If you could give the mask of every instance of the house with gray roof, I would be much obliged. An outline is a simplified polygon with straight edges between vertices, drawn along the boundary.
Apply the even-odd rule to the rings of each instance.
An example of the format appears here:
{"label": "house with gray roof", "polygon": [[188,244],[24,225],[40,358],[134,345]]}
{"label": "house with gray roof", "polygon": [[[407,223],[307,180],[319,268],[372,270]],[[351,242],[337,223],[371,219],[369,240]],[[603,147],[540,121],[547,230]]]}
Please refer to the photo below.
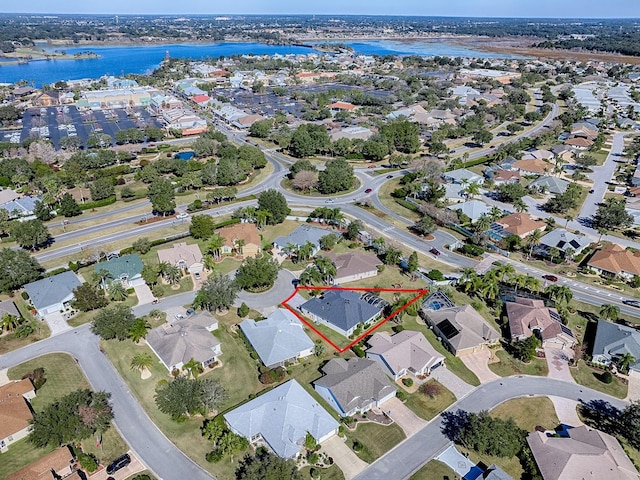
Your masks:
{"label": "house with gray roof", "polygon": [[143,267],[142,261],[137,253],[114,258],[105,262],[96,263],[93,268],[98,275],[103,270],[109,272],[111,279],[103,278],[103,283],[108,283],[111,281],[119,281],[127,288],[144,284],[144,280],[141,274]]}
{"label": "house with gray roof", "polygon": [[462,184],[467,183],[467,184],[475,182],[481,185],[483,184],[484,180],[483,176],[475,173],[465,168],[454,170],[447,172],[443,173],[443,178],[447,183]]}
{"label": "house with gray roof", "polygon": [[233,432],[246,438],[253,444],[265,444],[277,455],[282,458],[293,458],[298,457],[308,432],[319,444],[337,434],[339,424],[295,379],[282,384],[225,414],[226,423]]}
{"label": "house with gray roof", "polygon": [[0,319],[5,315],[9,315],[18,318],[22,317],[14,302],[11,300],[6,300],[4,301],[0,301]]}
{"label": "house with gray roof", "polygon": [[320,369],[325,375],[314,382],[314,389],[342,416],[351,416],[357,413],[363,413],[375,406],[379,407],[395,396],[397,389],[392,384],[378,363],[372,359],[354,358],[347,360],[340,357],[329,361]]}
{"label": "house with gray roof", "polygon": [[496,464],[492,464],[483,472],[479,478],[483,480],[514,480],[513,478],[498,466]]}
{"label": "house with gray roof", "polygon": [[218,320],[206,311],[192,315],[171,324],[168,323],[149,331],[146,337],[146,342],[170,373],[175,369],[179,370],[192,359],[201,363],[205,367],[212,365],[222,353],[219,340],[211,333],[218,328]]}
{"label": "house with gray roof", "polygon": [[390,335],[386,332],[375,332],[368,341],[369,347],[366,351],[366,358],[377,361],[390,376],[396,381],[406,375],[427,376],[435,369],[443,365],[445,358],[436,351],[421,332],[406,330]]}
{"label": "house with gray roof", "polygon": [[246,319],[239,324],[240,328],[247,339],[257,353],[264,365],[270,368],[283,365],[287,362],[296,362],[299,358],[303,358],[313,354],[314,344],[304,331],[304,326],[296,316],[287,309],[277,309],[265,319],[258,322],[252,319]]}
{"label": "house with gray roof", "polygon": [[483,215],[487,215],[490,211],[490,208],[484,202],[477,200],[473,200],[461,203],[460,203],[446,207],[451,210],[460,211],[470,219],[473,224],[480,219]]}
{"label": "house with gray roof", "polygon": [[369,324],[379,317],[383,310],[385,303],[382,299],[370,293],[366,293],[350,290],[339,289],[325,291],[322,296],[312,298],[299,307],[302,313],[317,323],[321,323],[347,337],[351,335],[359,324]]}
{"label": "house with gray roof", "polygon": [[336,268],[336,274],[333,281],[337,284],[341,284],[378,276],[378,267],[383,264],[375,255],[354,251],[341,254],[330,253],[326,255],[334,264]]}
{"label": "house with gray roof", "polygon": [[320,249],[320,238],[332,233],[339,237],[342,235],[339,231],[321,228],[308,225],[301,225],[288,235],[277,237],[274,241],[274,248],[280,251],[286,250],[287,246],[291,246],[300,247],[304,245],[308,242],[312,243],[314,247],[313,255],[317,254]]}
{"label": "house with gray roof", "polygon": [[544,175],[539,177],[529,184],[528,187],[531,190],[536,190],[540,192],[546,192],[554,194],[563,194],[567,189],[569,185],[569,182],[560,178],[546,175]]}
{"label": "house with gray roof", "polygon": [[591,242],[589,238],[583,235],[577,235],[564,229],[560,228],[554,230],[543,236],[540,240],[540,246],[535,250],[549,257],[551,247],[552,248],[557,248],[563,256],[567,253],[568,249],[572,249],[572,254],[577,255],[588,246]]}
{"label": "house with gray roof", "polygon": [[607,366],[629,352],[635,358],[635,362],[630,365],[630,369],[636,372],[640,373],[640,331],[633,328],[603,320],[599,320],[593,345],[592,357],[594,362],[602,364]]}
{"label": "house with gray roof", "polygon": [[0,209],[6,210],[9,214],[9,218],[22,218],[27,219],[34,216],[35,205],[37,201],[41,201],[41,198],[36,196],[26,196],[21,198],[17,198],[0,205]]}
{"label": "house with gray roof", "polygon": [[40,316],[42,316],[69,308],[70,302],[74,299],[73,290],[83,284],[76,274],[70,271],[66,271],[57,275],[49,277],[27,284],[24,287],[34,307]]}

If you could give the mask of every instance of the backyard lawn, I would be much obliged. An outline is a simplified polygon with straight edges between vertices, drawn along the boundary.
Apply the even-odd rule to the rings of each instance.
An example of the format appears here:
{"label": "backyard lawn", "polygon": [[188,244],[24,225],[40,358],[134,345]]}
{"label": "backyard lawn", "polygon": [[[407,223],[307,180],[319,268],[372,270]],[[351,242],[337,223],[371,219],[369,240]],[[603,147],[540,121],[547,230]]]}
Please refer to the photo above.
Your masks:
{"label": "backyard lawn", "polygon": [[[50,330],[46,322],[34,319],[30,312],[30,308],[24,300],[19,295],[12,298],[24,320],[33,326],[34,332],[26,338],[19,338],[12,332],[4,334],[0,336],[0,355],[46,338],[50,336]],[[0,301],[11,298],[2,294]]]}
{"label": "backyard lawn", "polygon": [[491,416],[495,418],[507,419],[511,417],[519,427],[529,432],[533,432],[536,426],[542,426],[550,430],[558,426],[560,422],[556,414],[555,408],[551,400],[546,397],[536,397],[518,398],[506,401],[491,411]]}
{"label": "backyard lawn", "polygon": [[448,479],[452,480],[456,478],[456,473],[444,463],[437,460],[431,460],[413,475],[410,478],[410,480],[439,480]]}
{"label": "backyard lawn", "polygon": [[358,422],[356,430],[352,432],[346,429],[347,440],[346,444],[353,449],[354,442],[358,442],[362,447],[360,451],[355,451],[359,458],[368,463],[371,463],[405,439],[405,435],[401,428],[395,423],[386,426],[371,422],[362,423]]}
{"label": "backyard lawn", "polygon": [[596,369],[590,367],[581,360],[578,363],[578,368],[570,368],[570,371],[575,381],[579,384],[619,398],[624,398],[627,396],[628,386],[624,384],[614,375],[612,384],[605,384],[600,378],[604,370]]}
{"label": "backyard lawn", "polygon": [[416,415],[428,421],[434,418],[456,401],[456,398],[454,394],[441,384],[435,380],[429,380],[429,383],[435,383],[440,385],[442,392],[433,399],[428,396],[417,391],[411,394],[407,394],[406,406],[410,408]]}
{"label": "backyard lawn", "polygon": [[496,350],[495,355],[499,360],[499,362],[488,364],[490,370],[501,377],[506,377],[514,375],[525,375],[548,376],[548,367],[545,359],[536,358],[532,359],[530,363],[525,363],[513,357],[504,350]]}

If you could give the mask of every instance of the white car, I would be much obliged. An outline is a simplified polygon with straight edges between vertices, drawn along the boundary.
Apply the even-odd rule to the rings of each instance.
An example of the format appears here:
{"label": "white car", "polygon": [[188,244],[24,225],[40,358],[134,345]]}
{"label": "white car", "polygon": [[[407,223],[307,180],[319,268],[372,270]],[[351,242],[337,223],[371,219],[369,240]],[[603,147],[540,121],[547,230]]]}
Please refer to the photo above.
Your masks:
{"label": "white car", "polygon": [[187,213],[183,212],[176,215],[176,219],[183,219],[188,218],[189,215]]}
{"label": "white car", "polygon": [[330,198],[326,200],[325,201],[326,204],[330,204],[334,203],[334,199]]}

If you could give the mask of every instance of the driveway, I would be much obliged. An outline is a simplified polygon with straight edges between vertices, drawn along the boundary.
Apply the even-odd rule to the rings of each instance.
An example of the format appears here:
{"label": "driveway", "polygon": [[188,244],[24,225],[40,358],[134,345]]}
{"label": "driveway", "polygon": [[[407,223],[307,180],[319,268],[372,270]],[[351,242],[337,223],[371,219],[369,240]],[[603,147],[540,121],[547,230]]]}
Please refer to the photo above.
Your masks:
{"label": "driveway", "polygon": [[60,334],[73,329],[68,324],[62,313],[58,312],[53,312],[55,313],[48,314],[44,316],[44,319],[48,325],[51,331],[51,337]]}
{"label": "driveway", "polygon": [[137,305],[144,305],[152,303],[154,301],[155,297],[146,283],[141,284],[143,285],[137,285],[133,287],[135,291],[138,301]]}
{"label": "driveway", "polygon": [[392,398],[379,407],[402,429],[408,438],[416,433],[428,423],[419,417],[401,401],[396,397]]}
{"label": "driveway", "polygon": [[627,400],[632,401],[636,400],[640,400],[640,373],[634,371],[630,371],[628,378],[629,382],[628,387],[628,393]]}
{"label": "driveway", "polygon": [[239,307],[243,302],[251,308],[264,313],[263,310],[276,306],[285,300],[294,292],[295,288],[292,282],[295,278],[293,274],[287,270],[282,269],[279,273],[274,286],[266,292],[254,294],[241,291],[238,295],[235,305]]}
{"label": "driveway", "polygon": [[140,459],[137,458],[133,452],[130,449],[127,453],[131,456],[131,463],[126,467],[118,471],[111,475],[107,475],[106,468],[100,470],[89,476],[89,480],[105,480],[109,477],[112,477],[116,480],[124,480],[130,477],[135,474],[146,470],[146,468],[143,464]]}
{"label": "driveway", "polygon": [[459,452],[454,445],[451,445],[437,456],[436,459],[446,464],[462,478],[466,480],[475,480],[482,472],[482,470],[466,457]]}
{"label": "driveway", "polygon": [[368,466],[368,464],[359,458],[346,444],[343,439],[336,435],[335,435],[321,444],[322,448],[327,455],[333,458],[334,461],[342,471],[346,480],[352,479]]}
{"label": "driveway", "polygon": [[477,376],[481,383],[485,383],[501,378],[488,368],[488,363],[494,351],[490,349],[483,349],[460,357],[463,363]]}
{"label": "driveway", "polygon": [[573,357],[573,352],[567,348],[562,349],[557,347],[547,346],[544,349],[549,372],[547,377],[572,383],[576,383],[570,372],[568,364],[569,359]]}
{"label": "driveway", "polygon": [[475,387],[466,383],[449,370],[447,369],[445,363],[445,366],[437,368],[431,373],[430,378],[435,379],[442,384],[454,394],[458,400],[470,393]]}
{"label": "driveway", "polygon": [[[550,395],[548,397],[552,402],[556,411],[557,416],[561,423],[575,427],[583,425],[583,423],[580,419],[577,413],[578,402],[570,399]],[[545,425],[546,428],[551,428],[555,426]]]}

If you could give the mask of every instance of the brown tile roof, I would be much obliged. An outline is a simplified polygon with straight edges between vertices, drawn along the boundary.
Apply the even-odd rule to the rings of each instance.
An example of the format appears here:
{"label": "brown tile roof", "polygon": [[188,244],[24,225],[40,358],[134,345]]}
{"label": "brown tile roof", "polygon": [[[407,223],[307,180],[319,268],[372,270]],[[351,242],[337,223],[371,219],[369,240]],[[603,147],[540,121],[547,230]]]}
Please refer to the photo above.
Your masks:
{"label": "brown tile roof", "polygon": [[563,341],[572,340],[571,336],[568,336],[563,332],[562,325],[559,321],[552,318],[551,313],[558,313],[553,309],[547,308],[542,300],[537,300],[526,298],[516,297],[514,302],[506,302],[506,309],[512,338],[525,337],[531,336],[535,330],[539,330],[543,341],[550,340],[560,336]]}
{"label": "brown tile roof", "polygon": [[521,176],[519,171],[505,170],[496,170],[493,175],[494,181],[509,181],[513,179],[520,180]]}
{"label": "brown tile roof", "polygon": [[218,233],[222,236],[225,241],[225,245],[233,248],[235,246],[234,241],[240,239],[244,240],[245,245],[252,244],[259,246],[261,245],[261,240],[256,225],[252,223],[242,223],[225,227],[218,230]]}
{"label": "brown tile roof", "polygon": [[193,244],[189,245],[184,242],[173,244],[172,248],[162,249],[157,251],[158,258],[160,262],[166,262],[172,265],[177,265],[180,261],[184,261],[189,266],[195,263],[201,263],[203,257],[199,247],[197,244]]}
{"label": "brown tile roof", "polygon": [[5,478],[5,480],[52,480],[55,478],[52,473],[52,470],[60,474],[69,473],[70,469],[71,461],[73,457],[68,447],[64,446],[48,454],[18,471]]}
{"label": "brown tile roof", "polygon": [[347,252],[349,253],[339,254],[332,253],[325,255],[335,264],[337,272],[336,278],[366,273],[377,269],[377,265],[382,265],[382,262],[374,255],[366,254],[358,252]]}
{"label": "brown tile roof", "polygon": [[549,171],[553,168],[551,164],[545,161],[540,159],[535,158],[533,159],[527,159],[521,160],[514,162],[512,166],[517,169],[525,172],[529,172],[542,174]]}
{"label": "brown tile roof", "polygon": [[588,262],[588,266],[597,268],[613,274],[619,274],[623,272],[640,275],[640,252],[633,253],[614,243],[610,243],[595,253]]}
{"label": "brown tile roof", "polygon": [[19,381],[13,381],[4,385],[0,386],[0,400],[14,396],[23,396],[28,393],[34,390],[33,384],[30,379],[26,378]]}
{"label": "brown tile roof", "polygon": [[504,231],[520,236],[527,235],[535,230],[546,228],[546,223],[540,219],[535,219],[530,215],[526,213],[514,213],[500,219],[495,222],[504,227]]}
{"label": "brown tile roof", "polygon": [[17,382],[11,382],[0,387],[0,440],[21,431],[29,425],[29,421],[33,418],[29,404],[24,395],[33,391],[34,387],[29,379],[25,379]]}
{"label": "brown tile roof", "polygon": [[357,107],[351,103],[338,101],[331,104],[331,108],[336,109],[345,110],[349,110],[349,111],[353,110]]}
{"label": "brown tile roof", "polygon": [[590,147],[593,145],[593,141],[585,138],[579,137],[573,137],[566,139],[564,143],[568,145],[580,147]]}

